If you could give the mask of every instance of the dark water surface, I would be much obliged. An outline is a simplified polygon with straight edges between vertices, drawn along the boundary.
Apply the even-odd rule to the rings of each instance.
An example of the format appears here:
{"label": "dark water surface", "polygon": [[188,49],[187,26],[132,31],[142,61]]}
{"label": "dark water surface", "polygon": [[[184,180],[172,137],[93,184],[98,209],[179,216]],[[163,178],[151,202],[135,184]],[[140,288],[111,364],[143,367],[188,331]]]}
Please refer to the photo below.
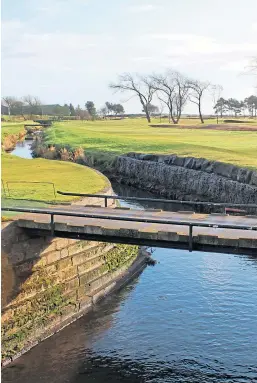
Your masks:
{"label": "dark water surface", "polygon": [[190,382],[257,382],[257,289],[257,260],[248,257],[220,254],[193,253],[177,250],[158,249],[153,255],[159,263],[154,267],[149,267],[135,280],[119,292],[101,302],[93,312],[70,325],[54,336],[46,340],[3,370],[3,382],[54,382],[58,383],[69,382]]}
{"label": "dark water surface", "polygon": [[[160,383],[172,382],[176,383],[257,382],[257,259],[245,256],[196,252],[191,253],[181,250],[155,249],[153,256],[158,262],[155,267],[147,267],[140,276],[120,291],[107,298],[96,306],[93,312],[83,317],[52,337],[46,340],[3,370],[2,374],[3,382],[32,383],[40,382],[53,383],[149,382]],[[135,195],[136,190],[129,188],[113,186],[118,195]],[[140,196],[148,195],[140,191]],[[140,208],[144,207],[132,204]]]}

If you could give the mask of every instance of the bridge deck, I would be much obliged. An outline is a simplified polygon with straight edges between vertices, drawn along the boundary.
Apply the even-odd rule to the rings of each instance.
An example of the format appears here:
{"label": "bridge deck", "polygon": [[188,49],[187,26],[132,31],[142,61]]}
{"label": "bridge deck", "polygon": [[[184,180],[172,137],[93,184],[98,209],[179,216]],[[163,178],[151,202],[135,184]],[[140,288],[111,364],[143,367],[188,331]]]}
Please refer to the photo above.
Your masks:
{"label": "bridge deck", "polygon": [[[57,207],[50,210],[54,212],[54,232],[55,236],[107,242],[124,243],[164,247],[188,249],[189,243],[189,224],[198,224],[209,225],[213,227],[193,227],[193,249],[198,250],[257,255],[257,216],[235,216],[212,214],[201,214],[189,212],[173,212],[154,210],[117,209],[97,207],[83,207],[74,205],[67,207]],[[18,225],[29,230],[32,234],[43,235],[49,235],[51,232],[50,217],[45,214],[26,213],[18,219]],[[77,213],[90,215],[92,217],[79,217],[59,215]],[[234,225],[238,229],[222,228],[215,228],[214,225]],[[124,219],[141,220],[156,220],[156,223],[129,221]],[[239,229],[241,226],[252,227],[254,230],[245,230]],[[166,223],[172,220],[173,224]],[[43,213],[45,209],[39,209]],[[107,217],[109,219],[101,219]]]}

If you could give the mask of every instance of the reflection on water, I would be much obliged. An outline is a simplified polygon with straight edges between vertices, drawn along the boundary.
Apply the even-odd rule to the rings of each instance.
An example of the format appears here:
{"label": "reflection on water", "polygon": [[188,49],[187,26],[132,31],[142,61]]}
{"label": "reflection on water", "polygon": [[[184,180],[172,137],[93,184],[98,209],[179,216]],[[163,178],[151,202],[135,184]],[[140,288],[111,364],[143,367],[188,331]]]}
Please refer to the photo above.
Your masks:
{"label": "reflection on water", "polygon": [[[196,210],[196,206],[187,205],[183,203],[184,204],[166,203],[159,202],[131,201],[125,200],[121,202],[122,206],[133,208],[141,209],[148,208],[152,209],[152,208],[165,210],[168,211],[181,211]],[[117,195],[127,197],[150,198],[163,198],[157,196],[150,192],[141,190],[133,187],[120,184],[114,182],[112,185],[113,189]]]}
{"label": "reflection on water", "polygon": [[[2,374],[4,382],[21,383],[62,383],[66,382],[77,383],[127,382],[182,383],[243,383],[257,382],[257,259],[252,257],[196,252],[191,253],[181,250],[155,249],[154,257],[157,261],[156,267],[148,267],[141,275],[120,291],[104,300],[90,313],[72,324],[54,336],[46,340],[3,370]],[[118,190],[115,186],[116,194],[135,195],[135,189]],[[140,192],[140,197],[148,194]],[[137,206],[143,208],[141,204]]]}
{"label": "reflection on water", "polygon": [[21,157],[21,158],[32,159],[31,148],[31,147],[33,140],[25,140],[21,142],[17,142],[15,149],[10,153],[12,154]]}
{"label": "reflection on water", "polygon": [[[72,382],[76,383],[85,382],[184,382],[196,383],[203,382],[211,383],[222,382],[230,383],[243,382],[254,382],[257,378],[257,322],[257,289],[256,260],[247,257],[221,254],[191,253],[180,250],[158,249],[154,254],[158,262],[155,267],[149,267],[135,280],[123,289],[99,304],[94,311],[67,327],[59,333],[43,342],[2,371],[4,382],[30,383],[39,382]],[[217,262],[208,262],[210,256]]]}

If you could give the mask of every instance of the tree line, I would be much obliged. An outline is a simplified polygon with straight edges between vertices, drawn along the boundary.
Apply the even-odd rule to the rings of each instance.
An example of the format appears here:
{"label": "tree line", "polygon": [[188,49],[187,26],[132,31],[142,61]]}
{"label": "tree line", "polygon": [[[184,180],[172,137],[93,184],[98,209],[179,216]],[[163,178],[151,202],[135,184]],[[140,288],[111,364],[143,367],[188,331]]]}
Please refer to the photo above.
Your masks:
{"label": "tree line", "polygon": [[78,104],[75,108],[72,103],[68,104],[61,105],[57,104],[53,105],[44,105],[40,99],[36,96],[29,95],[21,98],[21,99],[12,96],[2,97],[7,106],[9,115],[43,115],[66,116],[77,117],[83,120],[94,120],[100,117],[105,118],[108,116],[116,115],[115,116],[124,114],[125,112],[123,105],[119,104],[115,104],[110,102],[106,102],[104,106],[98,110],[97,110],[93,101],[87,101],[83,108]]}
{"label": "tree line", "polygon": [[214,107],[215,113],[220,115],[222,118],[224,114],[229,113],[235,116],[236,117],[241,114],[245,115],[248,111],[248,115],[252,117],[256,117],[257,113],[257,96],[251,95],[251,96],[246,98],[242,101],[240,101],[234,98],[225,99],[221,97],[218,100]]}
{"label": "tree line", "polygon": [[110,88],[116,91],[133,93],[138,99],[149,123],[151,120],[151,114],[155,111],[160,109],[152,104],[155,96],[159,101],[161,110],[168,109],[169,119],[173,124],[178,124],[185,106],[189,103],[193,103],[197,106],[198,114],[201,122],[204,123],[202,108],[203,95],[208,91],[212,95],[213,103],[213,107],[216,114],[223,114],[229,111],[236,116],[247,109],[251,117],[256,116],[256,96],[251,96],[247,98],[242,102],[235,99],[224,100],[220,95],[222,90],[221,85],[212,85],[211,83],[189,78],[176,71],[169,70],[164,73],[142,76],[135,74],[126,73],[119,76],[118,81],[109,85]]}

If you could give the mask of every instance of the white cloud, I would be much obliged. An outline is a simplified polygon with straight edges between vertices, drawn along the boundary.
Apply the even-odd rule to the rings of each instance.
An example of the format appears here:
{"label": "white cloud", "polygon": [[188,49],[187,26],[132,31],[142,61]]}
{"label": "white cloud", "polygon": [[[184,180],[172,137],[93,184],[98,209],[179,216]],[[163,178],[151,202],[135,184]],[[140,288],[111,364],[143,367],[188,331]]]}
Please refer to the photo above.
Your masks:
{"label": "white cloud", "polygon": [[230,61],[224,64],[220,67],[221,70],[237,72],[244,71],[247,65],[249,65],[249,61],[245,59],[240,60]]}
{"label": "white cloud", "polygon": [[246,42],[240,43],[229,43],[219,42],[214,39],[210,37],[191,34],[149,34],[142,36],[142,39],[150,41],[155,40],[163,41],[163,43],[170,42],[179,43],[179,45],[169,45],[168,49],[170,52],[174,52],[174,54],[189,55],[193,53],[214,55],[216,54],[243,53],[249,53],[257,51],[257,43]]}
{"label": "white cloud", "polygon": [[159,7],[160,9],[160,7],[150,4],[147,4],[143,5],[139,5],[131,6],[127,8],[129,12],[136,12],[134,13],[141,12],[145,12],[157,10]]}

